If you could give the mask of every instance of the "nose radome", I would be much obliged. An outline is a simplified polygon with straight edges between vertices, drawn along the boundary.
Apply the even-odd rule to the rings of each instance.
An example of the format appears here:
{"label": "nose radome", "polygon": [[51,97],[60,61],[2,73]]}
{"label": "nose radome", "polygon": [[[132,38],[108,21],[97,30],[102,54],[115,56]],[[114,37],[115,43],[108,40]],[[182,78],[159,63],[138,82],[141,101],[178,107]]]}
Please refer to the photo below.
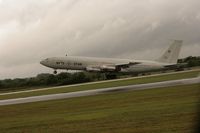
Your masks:
{"label": "nose radome", "polygon": [[40,64],[44,65],[44,60],[43,60],[39,62],[41,63]]}

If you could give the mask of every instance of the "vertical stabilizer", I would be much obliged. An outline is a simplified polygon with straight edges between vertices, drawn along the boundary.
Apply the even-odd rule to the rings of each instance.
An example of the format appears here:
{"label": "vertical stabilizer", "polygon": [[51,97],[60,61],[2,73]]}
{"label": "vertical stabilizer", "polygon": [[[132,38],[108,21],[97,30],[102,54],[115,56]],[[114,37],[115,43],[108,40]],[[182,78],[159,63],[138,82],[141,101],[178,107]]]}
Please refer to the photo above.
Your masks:
{"label": "vertical stabilizer", "polygon": [[159,59],[156,60],[159,62],[172,64],[176,64],[177,62],[180,51],[183,41],[181,40],[174,40],[172,44],[170,46]]}

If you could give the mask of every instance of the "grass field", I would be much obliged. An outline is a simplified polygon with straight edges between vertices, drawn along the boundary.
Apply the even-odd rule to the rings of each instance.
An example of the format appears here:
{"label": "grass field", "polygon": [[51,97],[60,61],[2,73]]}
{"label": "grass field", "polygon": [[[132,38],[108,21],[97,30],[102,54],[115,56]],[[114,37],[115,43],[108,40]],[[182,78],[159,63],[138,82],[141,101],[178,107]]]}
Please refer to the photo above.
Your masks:
{"label": "grass field", "polygon": [[75,91],[87,90],[94,89],[102,88],[119,86],[123,86],[130,85],[147,83],[163,81],[179,79],[189,78],[196,77],[200,72],[199,68],[198,70],[187,72],[173,74],[169,74],[156,76],[140,78],[136,78],[123,80],[117,81],[110,81],[101,83],[97,83],[82,85],[69,87],[52,89],[48,90],[42,90],[38,91],[21,93],[15,94],[4,95],[0,95],[0,100],[4,99],[15,98],[32,96],[49,94],[62,93],[70,92]]}
{"label": "grass field", "polygon": [[101,95],[85,97],[67,99],[33,103],[16,105],[4,106],[0,106],[0,133],[53,133],[57,132],[62,133],[134,133],[191,133],[195,128],[198,112],[197,107],[199,107],[199,92],[200,84],[193,85],[169,87],[165,89],[154,89],[139,91],[134,91],[118,93],[113,93]]}

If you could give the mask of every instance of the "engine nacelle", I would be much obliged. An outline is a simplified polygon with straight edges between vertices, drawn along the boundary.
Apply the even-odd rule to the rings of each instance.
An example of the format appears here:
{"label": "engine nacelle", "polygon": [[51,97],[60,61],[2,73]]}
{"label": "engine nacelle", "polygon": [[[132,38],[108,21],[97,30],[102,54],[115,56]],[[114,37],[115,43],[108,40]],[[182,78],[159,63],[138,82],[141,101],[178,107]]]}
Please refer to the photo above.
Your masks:
{"label": "engine nacelle", "polygon": [[108,66],[104,65],[100,67],[101,71],[116,71],[116,67],[114,66]]}
{"label": "engine nacelle", "polygon": [[91,72],[100,72],[101,70],[101,69],[93,67],[88,67],[87,66],[86,71]]}
{"label": "engine nacelle", "polygon": [[93,72],[114,72],[119,71],[122,69],[119,67],[113,66],[103,65],[102,66],[94,67],[88,67],[87,66],[86,71]]}

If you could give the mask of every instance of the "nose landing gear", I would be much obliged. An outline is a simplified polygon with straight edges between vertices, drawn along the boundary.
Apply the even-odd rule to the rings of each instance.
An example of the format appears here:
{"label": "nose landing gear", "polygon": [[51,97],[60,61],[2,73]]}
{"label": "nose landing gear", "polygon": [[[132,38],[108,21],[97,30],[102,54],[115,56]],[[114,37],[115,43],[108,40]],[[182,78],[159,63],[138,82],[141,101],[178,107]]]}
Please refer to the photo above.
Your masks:
{"label": "nose landing gear", "polygon": [[56,75],[57,73],[57,71],[55,69],[53,73]]}

